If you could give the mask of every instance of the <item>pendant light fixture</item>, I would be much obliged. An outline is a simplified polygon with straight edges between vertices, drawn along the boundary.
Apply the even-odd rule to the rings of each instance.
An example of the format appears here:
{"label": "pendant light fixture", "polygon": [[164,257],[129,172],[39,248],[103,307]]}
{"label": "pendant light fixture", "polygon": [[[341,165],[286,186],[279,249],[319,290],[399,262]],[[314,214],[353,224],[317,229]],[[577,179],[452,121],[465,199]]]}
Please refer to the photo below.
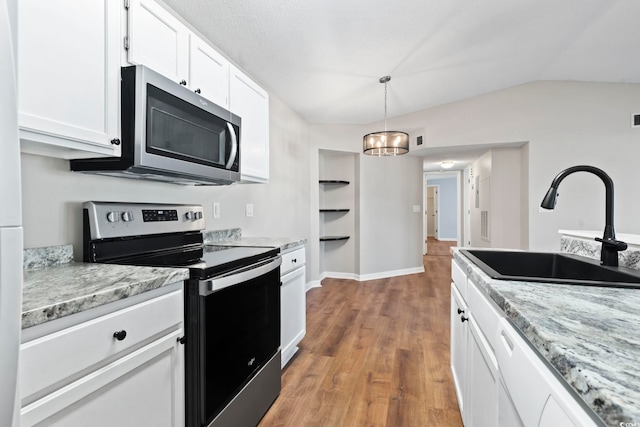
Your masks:
{"label": "pendant light fixture", "polygon": [[363,137],[363,151],[365,155],[382,156],[393,156],[405,154],[409,152],[409,137],[407,133],[398,131],[387,131],[387,126],[386,122],[387,116],[387,84],[391,79],[390,75],[379,78],[379,82],[384,84],[385,88],[384,131],[376,132],[368,134]]}

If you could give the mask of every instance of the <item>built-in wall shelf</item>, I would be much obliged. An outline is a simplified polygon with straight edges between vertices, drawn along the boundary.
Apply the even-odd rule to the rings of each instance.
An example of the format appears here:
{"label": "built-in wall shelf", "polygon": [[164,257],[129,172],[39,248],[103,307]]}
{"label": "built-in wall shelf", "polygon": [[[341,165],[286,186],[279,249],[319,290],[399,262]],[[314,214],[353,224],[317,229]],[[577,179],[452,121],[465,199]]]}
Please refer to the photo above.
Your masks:
{"label": "built-in wall shelf", "polygon": [[347,240],[351,237],[349,236],[323,236],[319,238],[321,242],[332,241],[336,241]]}
{"label": "built-in wall shelf", "polygon": [[[319,149],[318,154],[318,201],[317,207],[312,208],[319,210],[318,217],[318,239],[315,244],[319,246],[318,250],[319,258],[319,273],[340,272],[352,274],[356,274],[356,248],[359,238],[358,230],[356,226],[357,210],[356,193],[359,189],[356,171],[360,156],[356,153]],[[316,178],[311,183],[315,185]]]}
{"label": "built-in wall shelf", "polygon": [[319,180],[319,183],[322,184],[345,184],[343,185],[349,184],[349,181],[341,180]]}
{"label": "built-in wall shelf", "polygon": [[348,212],[351,210],[349,209],[321,209],[318,211],[323,212]]}

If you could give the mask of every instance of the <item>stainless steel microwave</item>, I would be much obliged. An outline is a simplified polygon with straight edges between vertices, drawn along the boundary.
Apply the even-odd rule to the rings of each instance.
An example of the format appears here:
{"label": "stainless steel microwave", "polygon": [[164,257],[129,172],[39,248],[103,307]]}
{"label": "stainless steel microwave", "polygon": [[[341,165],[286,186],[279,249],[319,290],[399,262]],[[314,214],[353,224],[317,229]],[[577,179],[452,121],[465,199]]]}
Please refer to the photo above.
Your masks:
{"label": "stainless steel microwave", "polygon": [[122,153],[120,158],[99,158],[70,160],[71,170],[104,175],[144,179],[192,185],[227,185],[240,180],[240,140],[241,118],[181,85],[141,65],[121,68],[121,133]]}

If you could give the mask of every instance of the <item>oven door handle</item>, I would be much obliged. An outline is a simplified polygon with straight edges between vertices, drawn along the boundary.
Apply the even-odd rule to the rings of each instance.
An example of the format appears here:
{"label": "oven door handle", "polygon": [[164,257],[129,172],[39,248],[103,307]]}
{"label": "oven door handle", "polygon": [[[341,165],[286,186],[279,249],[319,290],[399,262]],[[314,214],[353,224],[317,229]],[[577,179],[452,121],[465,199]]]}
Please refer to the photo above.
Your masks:
{"label": "oven door handle", "polygon": [[267,262],[246,268],[237,273],[226,276],[220,278],[201,282],[200,289],[200,296],[206,296],[223,289],[232,286],[242,283],[265,274],[280,266],[282,262],[281,256],[277,256],[277,257]]}

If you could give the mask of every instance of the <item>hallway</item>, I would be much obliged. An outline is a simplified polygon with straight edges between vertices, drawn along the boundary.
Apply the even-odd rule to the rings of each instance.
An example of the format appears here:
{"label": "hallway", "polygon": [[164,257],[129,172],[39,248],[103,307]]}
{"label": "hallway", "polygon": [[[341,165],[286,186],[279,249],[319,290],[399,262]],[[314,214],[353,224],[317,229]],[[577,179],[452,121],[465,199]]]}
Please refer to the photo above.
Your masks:
{"label": "hallway", "polygon": [[449,366],[450,254],[449,249],[453,242],[440,242],[429,239],[429,253],[424,257],[425,273],[361,282],[339,279],[323,279],[322,288],[311,289],[307,294],[307,333],[300,345],[300,350],[283,372],[281,394],[260,423],[260,427],[283,426],[403,426],[462,426]]}

